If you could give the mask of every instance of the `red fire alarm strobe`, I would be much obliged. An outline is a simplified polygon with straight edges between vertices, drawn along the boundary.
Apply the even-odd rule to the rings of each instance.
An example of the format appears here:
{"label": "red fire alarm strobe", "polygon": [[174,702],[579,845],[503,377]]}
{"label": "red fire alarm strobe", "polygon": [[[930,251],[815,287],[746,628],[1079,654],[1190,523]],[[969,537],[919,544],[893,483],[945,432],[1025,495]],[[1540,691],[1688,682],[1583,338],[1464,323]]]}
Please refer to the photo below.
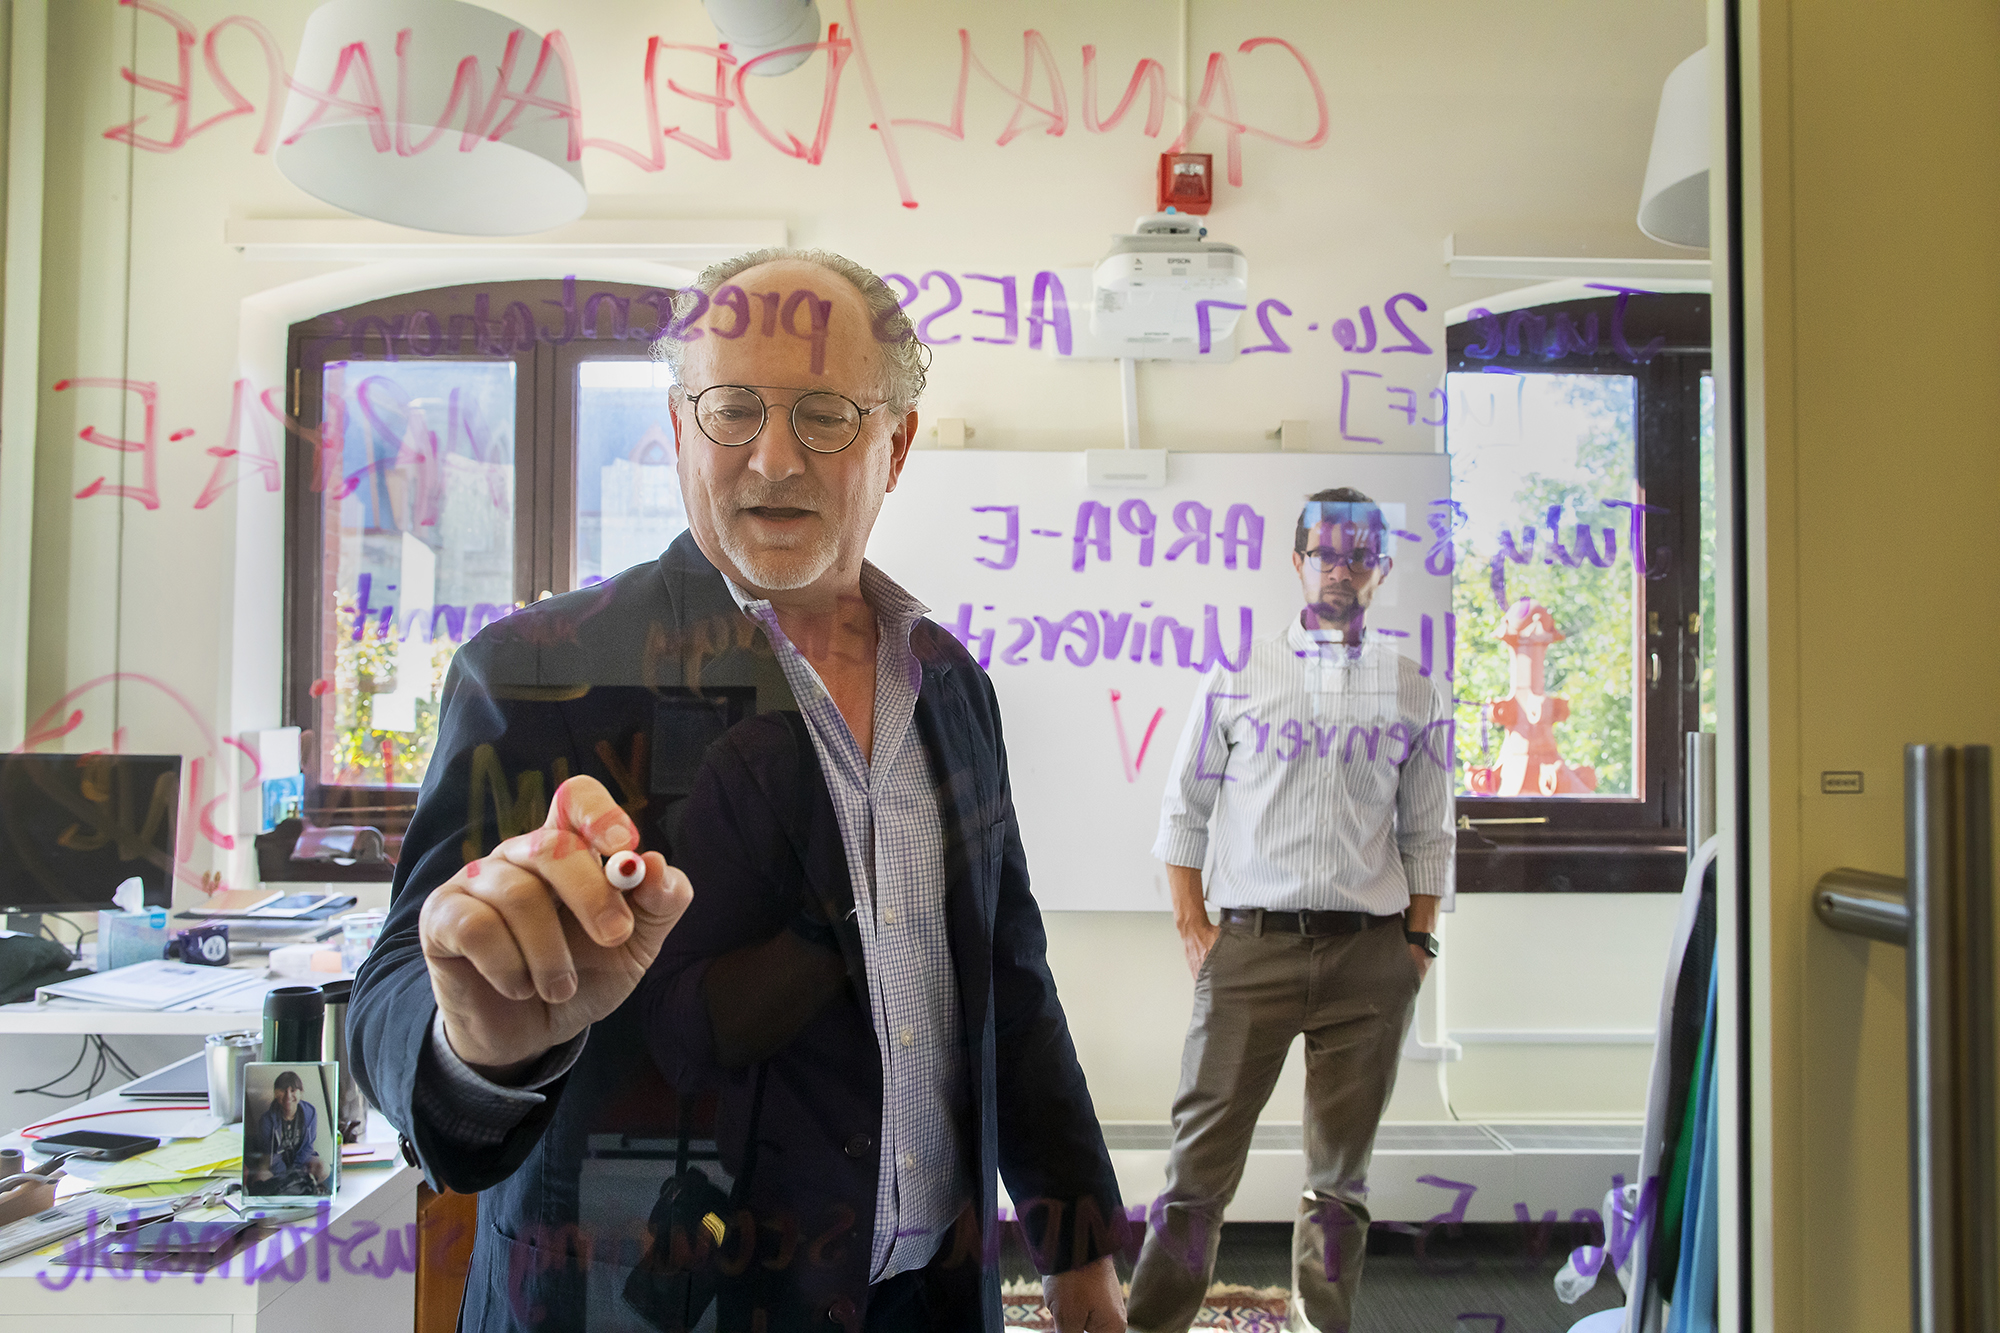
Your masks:
{"label": "red fire alarm strobe", "polygon": [[1159,160],[1157,191],[1157,211],[1166,212],[1170,207],[1184,214],[1205,215],[1209,210],[1213,198],[1212,153],[1162,153]]}

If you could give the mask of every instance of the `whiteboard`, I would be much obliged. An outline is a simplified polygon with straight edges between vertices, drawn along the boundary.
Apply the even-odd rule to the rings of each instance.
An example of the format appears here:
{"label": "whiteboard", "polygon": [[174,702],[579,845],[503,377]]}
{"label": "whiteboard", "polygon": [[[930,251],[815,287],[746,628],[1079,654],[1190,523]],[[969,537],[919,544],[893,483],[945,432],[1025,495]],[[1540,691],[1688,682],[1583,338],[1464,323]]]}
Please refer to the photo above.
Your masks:
{"label": "whiteboard", "polygon": [[[1389,526],[1407,535],[1388,542],[1395,564],[1370,612],[1369,625],[1392,634],[1400,650],[1422,662],[1428,641],[1440,678],[1446,673],[1450,575],[1426,569],[1435,505],[1449,495],[1448,458],[1442,454],[1170,453],[1165,488],[1090,488],[1083,453],[927,450],[913,453],[870,538],[869,558],[926,604],[988,667],[1000,701],[1013,790],[1036,897],[1051,910],[1158,910],[1170,906],[1162,864],[1152,857],[1161,799],[1176,744],[1205,674],[1201,662],[1217,653],[1240,665],[1246,616],[1251,642],[1275,635],[1301,610],[1302,594],[1290,560],[1296,521],[1306,494],[1338,486],[1353,486],[1380,502]],[[1134,630],[1145,638],[1134,661]]]}

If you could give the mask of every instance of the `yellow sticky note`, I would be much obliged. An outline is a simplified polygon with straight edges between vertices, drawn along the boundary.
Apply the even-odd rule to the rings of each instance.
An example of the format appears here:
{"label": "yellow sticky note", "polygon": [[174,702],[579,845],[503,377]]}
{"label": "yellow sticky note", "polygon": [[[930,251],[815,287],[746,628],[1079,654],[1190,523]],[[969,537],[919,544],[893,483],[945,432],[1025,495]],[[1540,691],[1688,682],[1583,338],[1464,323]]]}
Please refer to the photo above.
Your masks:
{"label": "yellow sticky note", "polygon": [[226,1126],[201,1139],[177,1141],[131,1159],[135,1162],[146,1161],[157,1167],[179,1173],[185,1173],[240,1163],[243,1152],[242,1131],[240,1126]]}

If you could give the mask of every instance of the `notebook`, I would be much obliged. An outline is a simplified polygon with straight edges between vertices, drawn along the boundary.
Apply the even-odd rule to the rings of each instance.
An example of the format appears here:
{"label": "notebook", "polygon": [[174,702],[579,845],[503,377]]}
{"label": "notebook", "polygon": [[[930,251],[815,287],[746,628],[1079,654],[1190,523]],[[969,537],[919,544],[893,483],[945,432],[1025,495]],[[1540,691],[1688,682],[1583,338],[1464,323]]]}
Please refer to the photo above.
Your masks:
{"label": "notebook", "polygon": [[192,1007],[190,1002],[210,992],[241,985],[244,975],[241,971],[156,959],[36,988],[37,1005],[59,1000],[130,1010],[155,1011]]}

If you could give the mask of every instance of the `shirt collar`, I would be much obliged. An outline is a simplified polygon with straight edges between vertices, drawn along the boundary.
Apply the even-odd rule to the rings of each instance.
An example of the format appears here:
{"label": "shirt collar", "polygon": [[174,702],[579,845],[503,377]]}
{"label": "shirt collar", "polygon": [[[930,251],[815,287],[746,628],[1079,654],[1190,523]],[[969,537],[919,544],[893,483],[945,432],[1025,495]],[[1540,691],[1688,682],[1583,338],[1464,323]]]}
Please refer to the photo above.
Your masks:
{"label": "shirt collar", "polygon": [[[911,626],[929,612],[929,608],[869,561],[864,560],[859,579],[861,593],[883,627],[896,631],[899,638],[906,640]],[[719,571],[736,606],[747,615],[759,617],[773,605],[768,599],[757,598],[738,584],[726,573]]]}
{"label": "shirt collar", "polygon": [[[861,595],[875,614],[880,630],[907,664],[912,690],[917,690],[922,668],[910,650],[910,634],[915,623],[929,613],[929,608],[872,563],[864,559],[859,578]],[[771,601],[754,596],[735,582],[727,573],[722,573],[725,585],[740,611],[764,626],[775,641],[795,651],[777,623]]]}
{"label": "shirt collar", "polygon": [[1340,660],[1381,644],[1383,640],[1377,631],[1364,626],[1360,643],[1355,645],[1357,653],[1350,654],[1340,651],[1345,646],[1344,635],[1338,632],[1307,630],[1296,616],[1288,622],[1287,643],[1298,656],[1331,660]]}

